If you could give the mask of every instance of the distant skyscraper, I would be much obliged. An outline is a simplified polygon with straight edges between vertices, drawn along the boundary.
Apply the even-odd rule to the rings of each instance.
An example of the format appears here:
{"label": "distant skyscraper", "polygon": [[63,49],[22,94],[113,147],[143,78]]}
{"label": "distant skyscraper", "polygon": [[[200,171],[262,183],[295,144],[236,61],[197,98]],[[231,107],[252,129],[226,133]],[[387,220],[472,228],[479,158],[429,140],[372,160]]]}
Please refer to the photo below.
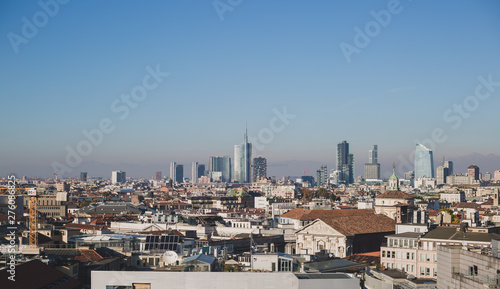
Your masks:
{"label": "distant skyscraper", "polygon": [[448,168],[448,175],[452,175],[454,174],[453,169],[453,162],[451,161],[444,161],[444,162],[443,166],[447,168]]}
{"label": "distant skyscraper", "polygon": [[478,167],[475,165],[470,165],[467,170],[467,175],[472,177],[472,179],[477,181],[478,180],[480,179],[480,172],[479,167]]}
{"label": "distant skyscraper", "polygon": [[126,182],[126,173],[122,171],[112,171],[112,182],[113,184],[124,183]]}
{"label": "distant skyscraper", "polygon": [[174,183],[176,179],[176,172],[175,168],[176,166],[176,162],[171,162],[170,165],[170,178]]}
{"label": "distant skyscraper", "polygon": [[436,183],[437,185],[441,185],[446,183],[446,179],[449,174],[449,169],[443,165],[439,166],[438,166],[436,170]]}
{"label": "distant skyscraper", "polygon": [[221,174],[221,181],[224,182],[230,182],[231,180],[231,158],[226,156],[214,156],[209,158],[209,177],[212,177],[212,174],[216,172],[220,172]]}
{"label": "distant skyscraper", "polygon": [[197,167],[197,174],[198,178],[203,177],[201,176],[205,176],[205,165],[203,164],[198,164]]}
{"label": "distant skyscraper", "polygon": [[365,172],[365,179],[380,179],[380,165],[378,162],[378,147],[377,145],[373,145],[373,149],[369,151],[369,162],[365,164],[364,168]]}
{"label": "distant skyscraper", "polygon": [[80,175],[80,181],[83,181],[81,182],[87,181],[87,172],[81,172]]}
{"label": "distant skyscraper", "polygon": [[253,181],[256,181],[263,177],[267,177],[267,162],[266,158],[262,157],[258,157],[253,159],[253,163],[252,168],[253,166]]}
{"label": "distant skyscraper", "polygon": [[348,184],[354,183],[354,155],[349,153],[349,145],[345,140],[337,145],[337,169],[339,172],[339,182],[342,182]]}
{"label": "distant skyscraper", "polygon": [[432,150],[429,149],[421,144],[416,144],[415,157],[414,163],[415,175],[415,179],[423,177],[433,178],[435,177],[434,173],[433,154]]}
{"label": "distant skyscraper", "polygon": [[251,182],[251,168],[252,144],[248,142],[246,124],[245,126],[244,143],[234,146],[234,181],[240,183],[247,183]]}
{"label": "distant skyscraper", "polygon": [[318,171],[317,169],[317,172],[316,183],[318,187],[325,186],[328,184],[328,172],[327,167],[326,165],[322,165]]}
{"label": "distant skyscraper", "polygon": [[373,149],[371,150],[369,150],[369,163],[373,164],[378,163],[378,145],[373,145]]}
{"label": "distant skyscraper", "polygon": [[197,183],[198,181],[198,162],[192,162],[192,166],[191,181],[193,183]]}
{"label": "distant skyscraper", "polygon": [[157,171],[155,175],[155,179],[156,181],[160,181],[162,178],[162,173],[161,171]]}
{"label": "distant skyscraper", "polygon": [[170,179],[175,183],[183,183],[183,177],[184,179],[183,172],[183,166],[182,164],[178,164],[175,162],[171,162],[170,165]]}
{"label": "distant skyscraper", "polygon": [[181,164],[176,164],[175,167],[175,180],[173,180],[177,183],[183,183],[184,181],[184,177],[183,172],[184,174],[183,165]]}

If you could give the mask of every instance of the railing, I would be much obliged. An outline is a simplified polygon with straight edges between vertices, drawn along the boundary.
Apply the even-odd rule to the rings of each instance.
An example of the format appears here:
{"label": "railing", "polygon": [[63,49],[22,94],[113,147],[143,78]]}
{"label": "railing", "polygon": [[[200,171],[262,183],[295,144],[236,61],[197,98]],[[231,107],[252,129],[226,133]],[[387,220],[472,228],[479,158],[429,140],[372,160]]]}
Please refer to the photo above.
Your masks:
{"label": "railing", "polygon": [[464,278],[484,285],[488,285],[487,287],[490,285],[500,285],[500,279],[497,277],[485,274],[473,274],[468,270],[457,270],[455,269],[453,273],[453,278],[457,279],[462,278]]}

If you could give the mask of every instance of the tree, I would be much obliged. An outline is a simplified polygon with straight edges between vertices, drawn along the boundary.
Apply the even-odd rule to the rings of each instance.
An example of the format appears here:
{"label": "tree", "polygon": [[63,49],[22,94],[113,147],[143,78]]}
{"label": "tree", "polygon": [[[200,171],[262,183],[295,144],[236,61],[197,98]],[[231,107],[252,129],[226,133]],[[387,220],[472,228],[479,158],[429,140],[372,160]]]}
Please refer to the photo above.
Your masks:
{"label": "tree", "polygon": [[102,196],[106,198],[111,194],[108,192],[103,192],[102,195]]}
{"label": "tree", "polygon": [[319,188],[317,192],[318,197],[321,198],[325,199],[329,197],[329,193],[327,189],[323,188]]}
{"label": "tree", "polygon": [[79,206],[81,208],[85,207],[89,205],[89,202],[85,201],[84,201],[80,203]]}

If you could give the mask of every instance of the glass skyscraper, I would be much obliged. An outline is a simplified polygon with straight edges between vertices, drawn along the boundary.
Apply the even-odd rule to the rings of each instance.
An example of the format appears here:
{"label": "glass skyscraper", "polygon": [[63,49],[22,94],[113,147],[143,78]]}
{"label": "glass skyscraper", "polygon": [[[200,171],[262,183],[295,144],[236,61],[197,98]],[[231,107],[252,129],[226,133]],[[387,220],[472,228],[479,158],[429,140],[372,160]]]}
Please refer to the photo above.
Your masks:
{"label": "glass skyscraper", "polygon": [[245,129],[244,141],[242,144],[234,146],[234,182],[243,183],[251,183],[251,168],[252,144],[248,142],[246,124]]}
{"label": "glass skyscraper", "polygon": [[220,172],[221,174],[221,181],[224,182],[230,182],[231,178],[231,158],[226,156],[213,156],[209,158],[209,176],[212,177],[214,172]]}
{"label": "glass skyscraper", "polygon": [[256,181],[263,177],[267,177],[267,162],[266,158],[262,157],[258,157],[253,159],[253,181]]}
{"label": "glass skyscraper", "polygon": [[349,145],[345,140],[337,145],[337,169],[339,172],[339,177],[338,182],[341,183],[350,184],[354,183],[354,155],[349,153]]}
{"label": "glass skyscraper", "polygon": [[369,151],[369,162],[365,164],[364,171],[365,169],[365,179],[380,179],[380,165],[378,162],[378,147],[377,145],[373,145],[373,149]]}
{"label": "glass skyscraper", "polygon": [[433,155],[433,151],[421,144],[416,144],[415,157],[414,164],[415,176],[414,174],[415,179],[417,178],[424,177],[435,178],[434,172]]}

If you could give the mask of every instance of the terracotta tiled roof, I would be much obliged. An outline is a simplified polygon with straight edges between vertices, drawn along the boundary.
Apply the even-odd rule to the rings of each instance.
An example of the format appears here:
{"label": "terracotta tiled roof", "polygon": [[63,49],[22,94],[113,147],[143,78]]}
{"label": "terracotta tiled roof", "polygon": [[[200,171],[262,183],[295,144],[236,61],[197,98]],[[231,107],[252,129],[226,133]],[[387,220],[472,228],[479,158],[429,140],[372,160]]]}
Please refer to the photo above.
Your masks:
{"label": "terracotta tiled roof", "polygon": [[306,210],[298,208],[299,209],[293,209],[286,213],[281,216],[294,219],[307,220],[313,220],[324,217],[329,218],[345,216],[366,215],[366,214],[373,215],[374,213],[374,209],[354,209],[336,210],[322,209],[310,210]]}
{"label": "terracotta tiled roof", "polygon": [[376,197],[377,198],[383,198],[400,199],[411,199],[416,198],[412,195],[401,191],[388,191],[386,192],[381,194]]}
{"label": "terracotta tiled roof", "polygon": [[453,205],[451,206],[454,208],[472,208],[476,209],[480,207],[480,205],[476,203],[461,202]]}
{"label": "terracotta tiled roof", "polygon": [[81,254],[79,255],[74,257],[74,260],[82,261],[83,262],[87,262],[91,261],[94,262],[99,261],[104,259],[103,257],[94,250],[92,249],[80,249],[77,251]]}
{"label": "terracotta tiled roof", "polygon": [[83,224],[81,224],[69,223],[65,225],[65,228],[77,229],[84,230],[107,230],[108,228],[107,226],[101,225]]}
{"label": "terracotta tiled roof", "polygon": [[380,263],[380,251],[376,251],[378,252],[373,252],[354,254],[343,258],[349,261],[358,263],[363,264],[375,265]]}
{"label": "terracotta tiled roof", "polygon": [[[335,210],[340,213],[335,216],[322,216],[318,218],[323,221],[337,231],[346,236],[352,236],[362,234],[366,234],[384,232],[395,232],[395,221],[392,219],[386,216],[378,214],[370,213],[371,210]],[[360,212],[356,214],[348,214],[353,211],[366,211],[364,212]]]}

